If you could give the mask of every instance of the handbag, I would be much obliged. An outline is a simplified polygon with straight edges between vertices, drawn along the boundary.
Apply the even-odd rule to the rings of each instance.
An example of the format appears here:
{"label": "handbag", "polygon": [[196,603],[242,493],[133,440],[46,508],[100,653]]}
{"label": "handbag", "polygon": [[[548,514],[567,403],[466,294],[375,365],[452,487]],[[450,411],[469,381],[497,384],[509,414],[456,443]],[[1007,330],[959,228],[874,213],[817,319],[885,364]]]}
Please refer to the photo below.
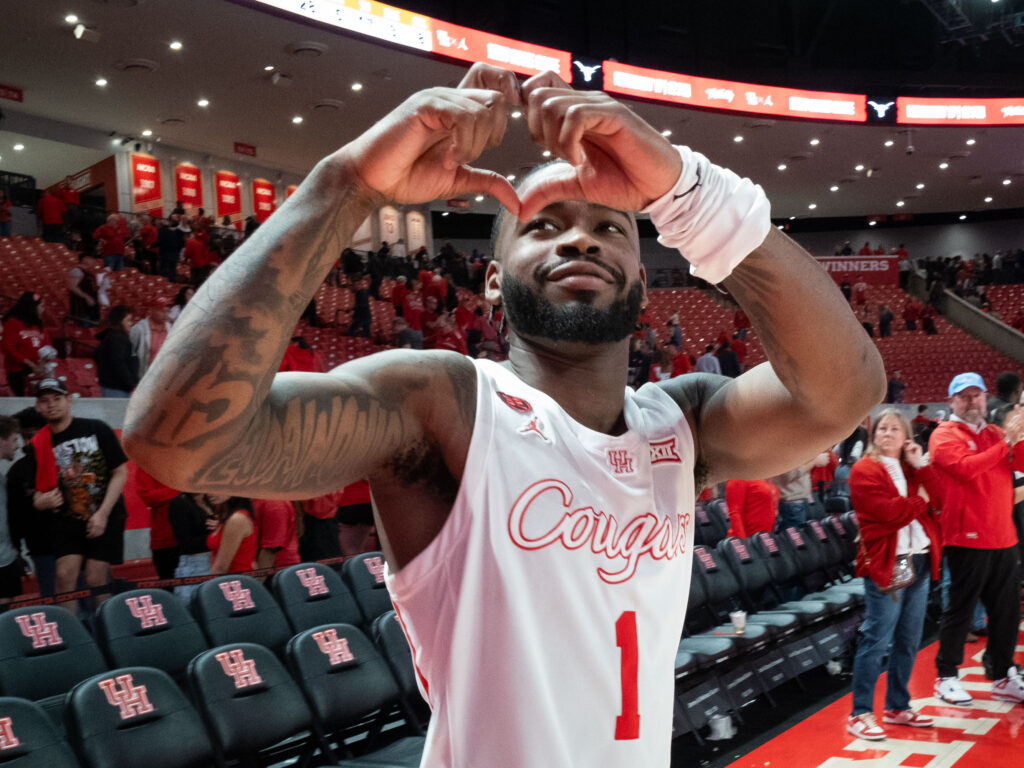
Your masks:
{"label": "handbag", "polygon": [[[896,556],[891,577],[888,586],[883,587],[875,586],[880,593],[890,593],[907,587],[914,583],[916,577],[911,556],[906,554]],[[870,566],[871,561],[863,544],[863,540],[858,536],[858,545],[864,557],[865,563]]]}

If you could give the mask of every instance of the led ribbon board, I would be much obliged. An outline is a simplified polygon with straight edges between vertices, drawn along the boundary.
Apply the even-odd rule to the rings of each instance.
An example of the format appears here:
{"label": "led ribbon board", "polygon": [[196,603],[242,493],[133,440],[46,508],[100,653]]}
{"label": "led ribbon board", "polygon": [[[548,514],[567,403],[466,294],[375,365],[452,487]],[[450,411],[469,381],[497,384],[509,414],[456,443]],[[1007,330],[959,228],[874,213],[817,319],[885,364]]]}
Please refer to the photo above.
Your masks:
{"label": "led ribbon board", "polygon": [[866,95],[811,91],[698,77],[638,67],[606,60],[602,64],[605,91],[693,107],[734,112],[808,119],[853,122],[867,122]]}
{"label": "led ribbon board", "polygon": [[572,82],[571,56],[569,52],[528,43],[460,26],[370,0],[252,0],[258,3],[341,29],[385,41],[392,44],[469,62],[487,62],[528,76],[548,70],[554,71],[567,82]]}
{"label": "led ribbon board", "polygon": [[1024,97],[1012,99],[969,99],[898,97],[897,102],[897,122],[901,124],[942,125],[1024,125]]}

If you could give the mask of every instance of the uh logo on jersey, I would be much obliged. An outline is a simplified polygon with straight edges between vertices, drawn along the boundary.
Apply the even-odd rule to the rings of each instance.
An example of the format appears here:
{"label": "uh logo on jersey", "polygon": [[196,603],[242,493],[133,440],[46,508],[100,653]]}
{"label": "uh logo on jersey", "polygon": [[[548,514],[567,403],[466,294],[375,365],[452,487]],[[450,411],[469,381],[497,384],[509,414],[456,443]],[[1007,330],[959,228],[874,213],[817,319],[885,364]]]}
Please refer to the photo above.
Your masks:
{"label": "uh logo on jersey", "polygon": [[661,516],[648,512],[635,516],[623,525],[613,515],[588,505],[576,505],[573,492],[565,482],[551,478],[533,483],[517,497],[509,514],[508,529],[512,542],[522,549],[533,550],[559,545],[568,550],[586,549],[607,559],[608,565],[597,568],[598,576],[608,584],[624,583],[633,577],[642,558],[646,556],[654,560],[672,560],[685,554],[688,530],[693,521],[689,512],[677,514],[675,521],[668,515]]}

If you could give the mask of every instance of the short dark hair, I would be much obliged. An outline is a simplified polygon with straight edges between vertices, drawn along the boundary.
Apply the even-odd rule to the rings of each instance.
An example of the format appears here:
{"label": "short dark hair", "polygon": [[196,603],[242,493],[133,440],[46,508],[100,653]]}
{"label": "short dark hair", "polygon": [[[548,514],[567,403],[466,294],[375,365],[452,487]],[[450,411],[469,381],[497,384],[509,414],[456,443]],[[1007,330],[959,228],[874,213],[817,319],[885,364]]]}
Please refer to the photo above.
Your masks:
{"label": "short dark hair", "polygon": [[6,439],[10,437],[14,434],[20,432],[20,426],[17,420],[10,416],[4,415],[0,415],[0,439]]}
{"label": "short dark hair", "polygon": [[996,386],[997,394],[1001,399],[1008,400],[1021,385],[1021,378],[1017,373],[1008,371],[1000,374],[996,380]]}
{"label": "short dark hair", "polygon": [[106,317],[104,324],[106,327],[115,328],[120,326],[124,319],[132,313],[132,307],[126,305],[121,304],[111,307]]}
{"label": "short dark hair", "polygon": [[920,404],[917,408],[918,414],[923,413],[927,411],[928,407],[926,404]]}

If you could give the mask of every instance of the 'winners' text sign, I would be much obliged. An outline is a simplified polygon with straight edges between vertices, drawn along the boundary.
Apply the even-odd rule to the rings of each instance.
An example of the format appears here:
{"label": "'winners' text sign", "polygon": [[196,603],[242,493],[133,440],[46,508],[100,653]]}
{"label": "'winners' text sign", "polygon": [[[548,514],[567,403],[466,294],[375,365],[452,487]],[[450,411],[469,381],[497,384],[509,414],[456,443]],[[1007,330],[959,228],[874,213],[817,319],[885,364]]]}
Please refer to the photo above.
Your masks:
{"label": "'winners' text sign", "polygon": [[898,257],[894,256],[852,256],[836,256],[816,257],[817,261],[826,269],[837,284],[847,281],[852,285],[862,280],[869,285],[897,285],[899,280]]}

